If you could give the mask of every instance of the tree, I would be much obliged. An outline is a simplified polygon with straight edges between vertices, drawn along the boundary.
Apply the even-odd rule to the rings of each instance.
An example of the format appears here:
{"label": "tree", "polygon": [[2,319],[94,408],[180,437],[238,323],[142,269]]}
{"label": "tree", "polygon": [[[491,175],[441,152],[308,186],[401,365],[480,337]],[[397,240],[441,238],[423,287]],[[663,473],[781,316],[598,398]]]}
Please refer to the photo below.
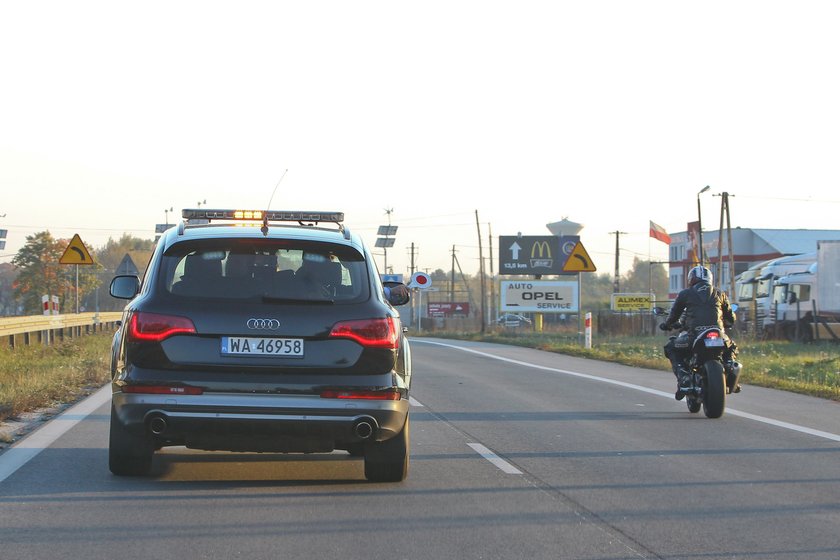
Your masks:
{"label": "tree", "polygon": [[118,267],[127,254],[138,268],[138,275],[142,277],[154,249],[154,240],[139,238],[126,233],[116,241],[112,238],[101,248],[95,251],[94,258],[99,266],[94,270],[89,271],[89,276],[94,276],[92,289],[87,291],[82,305],[89,311],[114,311],[122,309],[126,302],[112,298],[108,294],[108,287],[115,274]]}
{"label": "tree", "polygon": [[6,316],[17,315],[21,313],[20,304],[14,292],[14,288],[17,283],[18,272],[15,266],[10,263],[0,263],[0,316]]}
{"label": "tree", "polygon": [[16,296],[23,302],[24,312],[28,314],[40,314],[42,310],[42,295],[55,295],[66,294],[72,287],[68,282],[68,276],[64,274],[58,261],[69,243],[69,240],[55,240],[48,231],[44,231],[26,237],[26,243],[13,258],[12,263],[18,270],[17,284],[14,291]]}
{"label": "tree", "polygon": [[622,292],[631,293],[647,293],[652,292],[660,299],[667,299],[668,291],[668,274],[663,265],[658,263],[655,264],[647,260],[642,260],[637,257],[634,260],[632,268],[625,274],[621,282],[622,288]]}

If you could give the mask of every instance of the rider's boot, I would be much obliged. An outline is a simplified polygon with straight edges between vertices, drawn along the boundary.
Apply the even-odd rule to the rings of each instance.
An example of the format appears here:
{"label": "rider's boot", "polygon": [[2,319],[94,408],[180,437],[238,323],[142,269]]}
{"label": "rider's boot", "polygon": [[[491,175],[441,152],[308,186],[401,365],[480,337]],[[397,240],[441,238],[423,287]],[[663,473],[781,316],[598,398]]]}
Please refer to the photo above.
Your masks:
{"label": "rider's boot", "polygon": [[682,361],[679,361],[674,364],[674,373],[677,379],[678,388],[675,394],[675,399],[678,401],[682,400],[690,390],[691,386],[690,372]]}

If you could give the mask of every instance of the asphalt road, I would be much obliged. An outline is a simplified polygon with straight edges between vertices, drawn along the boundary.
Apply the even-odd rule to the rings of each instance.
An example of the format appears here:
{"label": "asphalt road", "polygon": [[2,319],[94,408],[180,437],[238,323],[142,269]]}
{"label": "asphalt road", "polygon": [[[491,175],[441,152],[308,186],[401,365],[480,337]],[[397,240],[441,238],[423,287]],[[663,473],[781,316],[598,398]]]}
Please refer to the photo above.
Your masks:
{"label": "asphalt road", "polygon": [[673,378],[669,373],[596,362],[521,348],[415,338],[410,477],[402,484],[374,484],[364,481],[362,461],[341,452],[327,455],[222,454],[167,447],[156,456],[153,477],[115,478],[107,469],[107,389],[0,455],[0,557],[4,560],[54,558],[109,559],[287,558],[442,559],[620,559],[643,558],[704,559],[840,559],[840,415],[837,403],[752,387],[730,398],[724,418],[712,421],[673,400]]}

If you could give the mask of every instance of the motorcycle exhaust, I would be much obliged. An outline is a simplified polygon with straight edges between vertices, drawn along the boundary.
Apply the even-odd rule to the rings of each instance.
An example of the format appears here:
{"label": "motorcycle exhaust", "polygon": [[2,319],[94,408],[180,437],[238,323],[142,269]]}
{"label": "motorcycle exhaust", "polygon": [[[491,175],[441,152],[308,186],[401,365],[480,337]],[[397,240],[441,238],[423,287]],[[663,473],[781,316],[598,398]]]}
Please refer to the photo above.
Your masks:
{"label": "motorcycle exhaust", "polygon": [[739,391],[739,387],[738,383],[742,367],[740,362],[732,360],[726,364],[727,374],[727,388],[729,393],[734,393]]}

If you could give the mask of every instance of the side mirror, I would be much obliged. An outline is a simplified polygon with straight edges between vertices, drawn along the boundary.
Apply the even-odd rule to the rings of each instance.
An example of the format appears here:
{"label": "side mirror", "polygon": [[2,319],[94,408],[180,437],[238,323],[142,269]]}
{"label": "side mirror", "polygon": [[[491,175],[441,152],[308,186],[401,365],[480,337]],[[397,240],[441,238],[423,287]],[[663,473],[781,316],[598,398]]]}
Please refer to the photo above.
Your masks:
{"label": "side mirror", "polygon": [[653,308],[653,314],[657,316],[663,316],[668,314],[666,310],[662,307],[661,306],[657,306]]}
{"label": "side mirror", "polygon": [[737,304],[731,304],[730,307],[733,312],[733,313],[738,311],[739,307],[740,306],[736,303]]}
{"label": "side mirror", "polygon": [[121,275],[113,278],[111,282],[109,291],[111,296],[120,299],[132,299],[140,292],[140,282],[138,276],[128,275]]}
{"label": "side mirror", "polygon": [[410,301],[410,293],[407,287],[402,282],[383,282],[384,287],[388,289],[386,293],[388,294],[387,298],[390,304],[394,306],[399,306],[404,305]]}

